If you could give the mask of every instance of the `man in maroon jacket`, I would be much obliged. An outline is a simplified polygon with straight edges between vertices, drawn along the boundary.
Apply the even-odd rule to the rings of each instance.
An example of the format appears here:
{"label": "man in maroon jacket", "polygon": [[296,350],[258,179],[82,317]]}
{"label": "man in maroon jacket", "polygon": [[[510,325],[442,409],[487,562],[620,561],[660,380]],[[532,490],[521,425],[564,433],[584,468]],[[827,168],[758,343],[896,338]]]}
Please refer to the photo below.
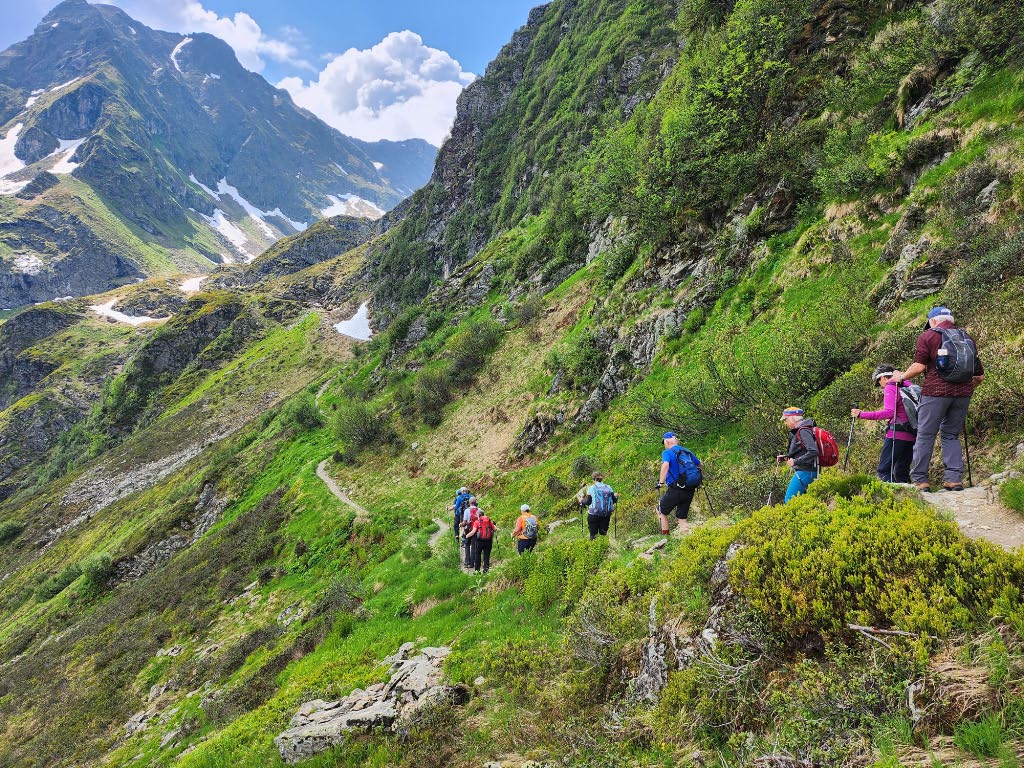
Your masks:
{"label": "man in maroon jacket", "polygon": [[[969,402],[976,386],[983,380],[984,370],[974,342],[966,333],[955,327],[952,311],[942,305],[929,311],[927,328],[917,339],[914,362],[905,372],[894,372],[893,378],[898,381],[925,374],[918,414],[918,425],[911,469],[911,480],[920,490],[930,490],[928,471],[937,434],[941,434],[942,455],[945,472],[943,490],[963,491],[963,451],[959,436],[964,429]],[[958,356],[961,361],[967,360],[973,369],[958,373],[940,372],[946,362]]]}

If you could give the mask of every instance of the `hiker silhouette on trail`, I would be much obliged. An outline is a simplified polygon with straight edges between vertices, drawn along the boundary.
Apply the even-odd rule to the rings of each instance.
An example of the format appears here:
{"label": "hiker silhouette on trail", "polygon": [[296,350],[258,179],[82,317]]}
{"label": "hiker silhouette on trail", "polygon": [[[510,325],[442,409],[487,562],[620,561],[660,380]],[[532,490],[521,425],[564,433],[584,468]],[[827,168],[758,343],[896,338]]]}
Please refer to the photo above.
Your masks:
{"label": "hiker silhouette on trail", "polygon": [[702,463],[692,452],[680,445],[677,435],[673,432],[666,432],[663,436],[663,448],[658,489],[666,488],[659,500],[658,511],[662,536],[668,536],[670,532],[669,516],[675,511],[678,531],[682,534],[689,532],[688,514],[697,488],[700,484]]}
{"label": "hiker silhouette on trail", "polygon": [[906,398],[920,402],[920,390],[913,385],[894,379],[895,366],[883,364],[876,368],[872,378],[875,385],[883,390],[883,405],[881,410],[867,411],[856,408],[851,409],[851,416],[858,419],[889,422],[877,469],[877,476],[883,481],[910,484],[910,469],[916,436],[914,427],[905,402]]}
{"label": "hiker silhouette on trail", "polygon": [[593,484],[577,493],[577,499],[582,507],[588,507],[587,520],[590,540],[594,540],[599,535],[607,535],[610,521],[614,512],[615,505],[620,497],[610,486],[603,482],[604,478],[602,473],[595,470],[592,474]]}
{"label": "hiker silhouette on trail", "polygon": [[512,539],[517,542],[517,550],[520,555],[527,551],[532,551],[536,545],[539,532],[539,525],[536,516],[532,514],[529,504],[523,504],[520,508],[520,514],[511,535]]}
{"label": "hiker silhouette on trail", "polygon": [[781,417],[789,430],[790,436],[788,452],[777,456],[776,461],[785,461],[794,471],[785,495],[784,503],[805,492],[809,486],[819,475],[818,449],[814,434],[815,423],[813,419],[805,417],[803,409],[795,407],[787,407]]}
{"label": "hiker silhouette on trail", "polygon": [[952,311],[944,306],[938,306],[929,311],[926,329],[917,339],[913,364],[904,371],[894,373],[895,380],[901,381],[925,374],[918,414],[917,439],[914,446],[910,477],[914,485],[921,490],[930,490],[928,472],[937,435],[941,435],[942,458],[944,467],[943,490],[963,491],[963,449],[959,437],[965,430],[968,407],[975,388],[984,379],[984,369],[974,341],[965,331],[956,327]]}

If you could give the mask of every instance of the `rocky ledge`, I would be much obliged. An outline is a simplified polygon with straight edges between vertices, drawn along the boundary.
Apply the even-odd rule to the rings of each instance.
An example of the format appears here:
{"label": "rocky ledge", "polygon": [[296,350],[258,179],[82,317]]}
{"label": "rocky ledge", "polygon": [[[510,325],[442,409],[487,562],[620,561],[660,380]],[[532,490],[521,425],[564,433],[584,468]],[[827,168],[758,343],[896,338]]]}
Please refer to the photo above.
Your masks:
{"label": "rocky ledge", "polygon": [[415,647],[413,643],[406,643],[392,656],[385,659],[383,664],[390,664],[391,677],[389,681],[375,684],[365,689],[354,689],[345,699],[329,702],[318,699],[303,704],[292,719],[289,728],[274,739],[284,762],[293,764],[342,743],[348,732],[358,728],[394,728],[400,723],[410,720],[424,707],[440,702],[455,703],[465,699],[465,691],[442,684],[442,663],[451,651],[446,647],[426,647],[417,655],[410,657]]}

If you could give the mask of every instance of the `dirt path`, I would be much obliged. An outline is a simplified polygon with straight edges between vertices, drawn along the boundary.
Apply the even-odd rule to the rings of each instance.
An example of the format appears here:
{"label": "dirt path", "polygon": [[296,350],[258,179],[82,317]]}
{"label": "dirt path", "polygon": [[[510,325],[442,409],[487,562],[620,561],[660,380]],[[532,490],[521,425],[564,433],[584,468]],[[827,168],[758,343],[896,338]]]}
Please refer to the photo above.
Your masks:
{"label": "dirt path", "polygon": [[450,532],[451,528],[449,524],[440,518],[434,517],[433,522],[438,526],[438,530],[430,536],[428,543],[431,549],[436,549],[441,540]]}
{"label": "dirt path", "polygon": [[329,459],[325,459],[317,465],[316,474],[327,486],[331,493],[342,502],[356,511],[356,524],[368,522],[370,518],[370,512],[348,497],[337,485],[333,478],[332,479],[325,469]]}
{"label": "dirt path", "polygon": [[320,400],[329,386],[334,382],[334,378],[330,378],[322,384],[315,396],[315,406],[322,416],[326,417],[326,415],[320,407]]}
{"label": "dirt path", "polygon": [[1008,550],[1024,546],[1024,517],[1000,504],[998,500],[998,486],[989,480],[980,485],[958,492],[922,493],[923,498],[937,509],[951,514],[965,535],[975,538],[988,540]]}

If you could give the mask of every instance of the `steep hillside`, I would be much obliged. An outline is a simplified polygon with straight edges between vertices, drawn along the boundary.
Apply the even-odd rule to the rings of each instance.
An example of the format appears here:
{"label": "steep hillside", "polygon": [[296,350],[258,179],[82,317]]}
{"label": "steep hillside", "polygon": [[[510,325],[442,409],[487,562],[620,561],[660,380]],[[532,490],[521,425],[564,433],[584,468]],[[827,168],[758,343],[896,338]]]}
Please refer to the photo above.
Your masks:
{"label": "steep hillside", "polygon": [[0,53],[0,194],[4,195],[0,212],[0,306],[11,307],[71,295],[92,294],[146,275],[210,269],[216,263],[250,260],[283,235],[297,232],[323,216],[347,214],[376,218],[420,186],[428,175],[435,148],[423,141],[367,143],[350,139],[294,105],[289,96],[240,66],[227,44],[207,34],[186,36],[150,30],[114,7],[91,5],[83,0],[65,0],[47,15],[30,38]]}
{"label": "steep hillside", "polygon": [[[1024,550],[1005,551],[982,526],[961,528],[918,491],[872,479],[882,439],[869,423],[855,425],[848,467],[829,468],[804,497],[780,505],[781,407],[799,404],[836,435],[847,436],[851,406],[878,402],[869,374],[879,362],[908,365],[927,308],[942,301],[977,338],[987,370],[969,410],[974,503],[999,511],[1005,521],[1024,512],[1023,334],[1024,46],[1016,3],[670,2],[559,0],[538,9],[463,100],[429,186],[372,228],[342,217],[319,223],[249,265],[221,271],[198,290],[152,280],[86,300],[44,304],[3,321],[0,347],[0,765],[353,766],[889,766],[1018,765],[1024,747]],[[690,535],[661,539],[653,510],[662,431],[674,428],[707,465]],[[459,485],[469,485],[500,527],[490,574],[461,570],[446,506]],[[622,495],[609,537],[588,541],[574,494],[597,468]],[[518,557],[507,536],[524,501],[540,517],[538,551]],[[376,335],[361,345],[334,330],[366,302]]]}

